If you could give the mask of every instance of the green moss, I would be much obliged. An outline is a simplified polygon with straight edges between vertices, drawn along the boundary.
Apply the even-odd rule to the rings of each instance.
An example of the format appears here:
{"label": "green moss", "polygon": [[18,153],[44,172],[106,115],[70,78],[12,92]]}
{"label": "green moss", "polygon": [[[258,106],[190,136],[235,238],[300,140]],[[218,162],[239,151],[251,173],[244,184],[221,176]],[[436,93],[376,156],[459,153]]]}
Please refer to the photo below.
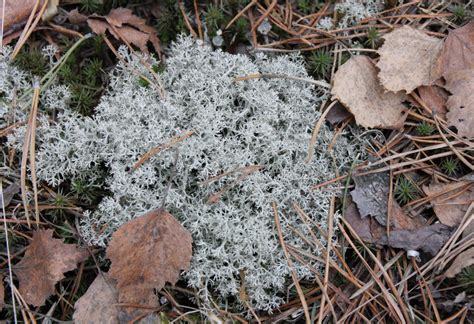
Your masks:
{"label": "green moss", "polygon": [[395,195],[396,201],[402,205],[406,204],[411,201],[417,198],[418,196],[418,190],[417,188],[411,179],[409,179],[404,176],[399,176],[396,182],[395,193]]}
{"label": "green moss", "polygon": [[365,45],[373,49],[377,48],[380,44],[381,43],[381,39],[380,34],[377,28],[372,27],[368,30],[367,34],[367,38],[365,42]]}
{"label": "green moss", "polygon": [[315,76],[320,77],[326,77],[332,65],[332,57],[330,53],[324,50],[319,50],[310,55],[309,59],[308,57],[308,62],[310,70],[312,71]]}
{"label": "green moss", "polygon": [[432,135],[435,131],[435,127],[430,123],[423,121],[422,123],[418,124],[418,126],[416,128],[416,133],[420,136],[427,136]]}
{"label": "green moss", "polygon": [[460,170],[460,165],[459,160],[452,157],[448,157],[443,160],[440,165],[441,170],[448,176],[452,177],[453,176],[457,175],[457,174]]}
{"label": "green moss", "polygon": [[49,66],[47,58],[43,54],[39,49],[32,47],[24,46],[18,54],[14,62],[16,66],[23,70],[28,71],[35,75],[39,76],[43,76],[49,70]]}

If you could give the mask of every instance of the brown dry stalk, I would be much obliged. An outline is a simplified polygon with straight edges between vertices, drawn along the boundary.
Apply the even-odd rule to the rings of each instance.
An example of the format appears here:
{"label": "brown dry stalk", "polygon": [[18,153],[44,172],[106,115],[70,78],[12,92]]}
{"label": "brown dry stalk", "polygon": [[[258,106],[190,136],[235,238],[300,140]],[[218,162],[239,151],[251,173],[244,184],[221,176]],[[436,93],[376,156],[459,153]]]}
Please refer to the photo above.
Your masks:
{"label": "brown dry stalk", "polygon": [[275,223],[277,229],[279,240],[289,267],[293,281],[295,285],[298,295],[301,301],[305,316],[307,324],[311,324],[311,319],[307,303],[303,292],[300,285],[295,271],[287,249],[283,236],[280,221],[279,219],[277,206],[276,202],[272,202],[272,208],[274,213],[274,217]]}
{"label": "brown dry stalk", "polygon": [[26,180],[27,174],[27,165],[28,157],[29,155],[34,194],[36,223],[39,224],[39,219],[38,196],[36,178],[35,149],[36,121],[40,89],[39,81],[35,80],[32,102],[32,106],[26,129],[22,151],[21,170],[21,177],[20,181],[21,185],[21,193],[26,217],[29,228],[31,225],[29,215]]}
{"label": "brown dry stalk", "polygon": [[162,151],[166,150],[172,147],[194,134],[194,131],[190,131],[188,130],[172,138],[171,139],[168,143],[159,145],[154,147],[142,156],[132,167],[134,171],[155,155]]}

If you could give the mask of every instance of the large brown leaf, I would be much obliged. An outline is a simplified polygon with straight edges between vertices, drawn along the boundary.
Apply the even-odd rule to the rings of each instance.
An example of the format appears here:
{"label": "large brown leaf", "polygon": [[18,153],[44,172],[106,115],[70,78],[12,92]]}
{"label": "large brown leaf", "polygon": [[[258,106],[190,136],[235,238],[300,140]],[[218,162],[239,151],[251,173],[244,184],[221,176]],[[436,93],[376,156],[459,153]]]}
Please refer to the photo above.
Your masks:
{"label": "large brown leaf", "polygon": [[436,85],[430,86],[422,86],[418,88],[418,92],[420,97],[432,111],[444,119],[447,112],[446,104],[449,94],[442,88]]}
{"label": "large brown leaf", "polygon": [[63,243],[62,240],[52,238],[53,230],[41,230],[34,232],[32,241],[27,248],[24,257],[12,268],[19,280],[19,291],[27,303],[36,306],[42,306],[48,297],[54,293],[55,284],[64,277],[63,273],[76,269],[77,263],[85,260],[88,256],[87,251],[79,248],[76,245]]}
{"label": "large brown leaf", "polygon": [[440,55],[438,61],[438,74],[445,77],[449,74],[456,71],[469,70],[474,69],[474,21],[472,21],[464,26],[450,31],[445,41]]}
{"label": "large brown leaf", "polygon": [[107,255],[111,261],[110,276],[117,280],[117,285],[119,292],[119,301],[123,303],[155,305],[154,289],[160,290],[167,282],[174,284],[177,280],[181,271],[189,269],[192,252],[192,239],[190,234],[172,215],[165,211],[158,209],[149,212],[125,224],[114,233],[107,249]]}
{"label": "large brown leaf", "polygon": [[405,95],[401,93],[386,92],[379,82],[376,68],[371,59],[366,56],[357,56],[350,59],[338,69],[334,78],[334,84],[332,90],[332,95],[340,101],[355,116],[356,124],[369,128],[378,128],[397,129],[402,127],[407,116],[405,107],[402,103],[405,99]]}
{"label": "large brown leaf", "polygon": [[114,304],[118,303],[118,293],[115,280],[109,277],[108,273],[104,273],[98,275],[86,292],[75,304],[75,311],[73,317],[75,323],[117,323],[119,315],[120,308]]}
{"label": "large brown leaf", "polygon": [[442,40],[427,35],[420,31],[408,26],[404,26],[383,36],[385,42],[378,52],[380,56],[377,66],[380,70],[379,77],[382,84],[386,89],[395,92],[403,90],[409,93],[418,87],[424,85],[431,85],[440,77],[436,75],[437,62],[443,44]]}

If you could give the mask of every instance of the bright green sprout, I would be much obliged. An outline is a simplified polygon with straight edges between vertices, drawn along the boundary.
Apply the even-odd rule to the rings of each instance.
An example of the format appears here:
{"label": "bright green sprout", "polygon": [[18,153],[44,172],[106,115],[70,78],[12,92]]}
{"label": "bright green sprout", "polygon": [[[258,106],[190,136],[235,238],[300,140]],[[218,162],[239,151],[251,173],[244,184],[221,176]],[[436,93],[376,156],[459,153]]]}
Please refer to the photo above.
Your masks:
{"label": "bright green sprout", "polygon": [[416,126],[416,133],[421,136],[427,136],[432,135],[435,131],[435,127],[430,123],[424,121]]}
{"label": "bright green sprout", "polygon": [[396,201],[403,205],[417,198],[418,194],[418,190],[413,181],[405,177],[399,177],[396,183],[395,194]]}
{"label": "bright green sprout", "polygon": [[454,18],[455,21],[461,21],[465,18],[466,14],[465,9],[463,5],[457,5],[453,7],[452,11]]}
{"label": "bright green sprout", "polygon": [[380,44],[380,35],[377,29],[372,27],[368,29],[367,36],[367,40],[365,41],[365,45],[370,47],[374,49],[375,48]]}
{"label": "bright green sprout", "polygon": [[460,167],[459,162],[457,159],[450,157],[448,157],[442,161],[440,166],[442,171],[448,176],[451,176],[449,177],[456,175],[458,172]]}
{"label": "bright green sprout", "polygon": [[332,64],[332,58],[329,52],[321,50],[314,52],[309,58],[309,66],[312,72],[317,75],[317,76],[322,77],[326,76]]}

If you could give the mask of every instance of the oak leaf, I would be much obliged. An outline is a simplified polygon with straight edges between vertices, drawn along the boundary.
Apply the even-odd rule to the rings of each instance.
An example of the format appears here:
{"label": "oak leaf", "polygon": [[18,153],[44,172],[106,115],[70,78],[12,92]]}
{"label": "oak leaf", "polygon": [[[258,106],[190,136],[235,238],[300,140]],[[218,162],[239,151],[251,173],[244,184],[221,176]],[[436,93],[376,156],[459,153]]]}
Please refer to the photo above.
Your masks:
{"label": "oak leaf", "polygon": [[16,264],[13,269],[19,281],[19,291],[27,303],[36,306],[42,306],[48,297],[54,293],[56,283],[65,277],[63,273],[76,269],[78,263],[85,260],[88,256],[87,251],[79,248],[73,244],[64,244],[62,240],[53,238],[53,229],[47,230],[39,230],[33,233],[33,238],[30,244],[27,248],[24,256],[21,261]]}
{"label": "oak leaf", "polygon": [[396,93],[388,92],[381,86],[377,77],[377,71],[375,66],[370,58],[366,56],[357,56],[350,59],[338,69],[334,78],[334,84],[332,90],[332,95],[340,101],[355,117],[356,123],[364,127],[373,128],[380,128],[397,129],[402,127],[407,116],[405,107],[402,103],[405,99],[405,95],[400,92]]}
{"label": "oak leaf", "polygon": [[114,305],[118,303],[118,291],[116,287],[116,282],[106,273],[102,273],[97,276],[84,295],[75,302],[75,311],[73,317],[75,323],[116,323],[118,320],[120,308]]}
{"label": "oak leaf", "polygon": [[384,44],[378,51],[380,58],[377,66],[380,70],[379,77],[382,84],[387,90],[395,92],[403,90],[409,93],[420,86],[433,84],[439,77],[436,73],[438,60],[443,44],[442,40],[427,35],[420,31],[408,26],[403,26],[383,36],[385,40]]}
{"label": "oak leaf", "polygon": [[110,276],[116,280],[119,293],[119,299],[120,303],[136,304],[140,305],[154,303],[154,290],[161,290],[167,281],[172,284],[176,283],[181,270],[189,270],[192,253],[192,239],[190,233],[169,213],[160,209],[156,209],[130,221],[119,228],[113,235],[107,250],[107,255],[111,261]]}

